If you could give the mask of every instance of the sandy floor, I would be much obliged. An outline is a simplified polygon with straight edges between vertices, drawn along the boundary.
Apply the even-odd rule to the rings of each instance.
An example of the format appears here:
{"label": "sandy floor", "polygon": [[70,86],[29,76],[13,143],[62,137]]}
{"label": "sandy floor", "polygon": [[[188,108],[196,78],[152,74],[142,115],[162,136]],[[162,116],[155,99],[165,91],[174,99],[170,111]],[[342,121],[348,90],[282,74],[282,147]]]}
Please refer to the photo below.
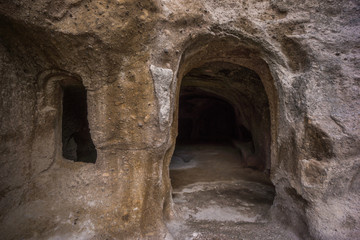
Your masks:
{"label": "sandy floor", "polygon": [[270,221],[269,211],[275,195],[274,188],[266,176],[261,172],[243,167],[239,153],[236,149],[228,145],[202,144],[177,146],[170,167],[170,173],[173,189],[173,199],[177,215],[175,219],[168,223],[168,228],[175,238],[179,240],[186,239],[262,239],[287,240],[298,239],[295,235]]}

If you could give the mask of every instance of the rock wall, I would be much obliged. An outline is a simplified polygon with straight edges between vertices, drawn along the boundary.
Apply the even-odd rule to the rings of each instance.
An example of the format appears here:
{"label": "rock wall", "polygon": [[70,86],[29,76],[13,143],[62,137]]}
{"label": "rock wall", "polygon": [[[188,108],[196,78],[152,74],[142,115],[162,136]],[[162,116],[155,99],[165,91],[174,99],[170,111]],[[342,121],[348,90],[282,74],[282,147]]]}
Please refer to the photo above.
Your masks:
{"label": "rock wall", "polygon": [[[276,188],[276,196],[272,211],[274,217],[293,228],[303,239],[355,239],[360,233],[360,173],[360,126],[359,19],[360,7],[358,1],[306,1],[278,0],[258,1],[152,0],[138,1],[122,0],[94,1],[90,0],[36,1],[0,1],[0,47],[1,59],[0,132],[1,136],[0,155],[0,231],[2,239],[70,238],[97,239],[171,239],[164,222],[172,217],[173,206],[168,168],[177,135],[178,103],[182,78],[193,69],[212,62],[226,62],[250,69],[260,77],[268,99],[270,116],[270,137],[271,178]],[[88,119],[91,137],[97,150],[96,164],[69,161],[62,158],[61,149],[62,90],[60,83],[71,79],[80,80],[87,90]]]}

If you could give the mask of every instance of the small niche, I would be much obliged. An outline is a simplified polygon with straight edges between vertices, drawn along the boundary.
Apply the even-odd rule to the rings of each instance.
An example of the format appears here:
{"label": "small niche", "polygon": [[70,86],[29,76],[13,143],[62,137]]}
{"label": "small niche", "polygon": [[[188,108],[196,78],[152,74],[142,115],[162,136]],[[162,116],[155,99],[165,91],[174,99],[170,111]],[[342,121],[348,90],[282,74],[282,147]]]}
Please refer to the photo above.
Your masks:
{"label": "small niche", "polygon": [[97,152],[91,137],[87,115],[87,93],[85,87],[79,82],[75,81],[71,81],[66,83],[62,83],[63,92],[63,96],[62,135],[62,153],[64,158],[78,162],[96,163]]}

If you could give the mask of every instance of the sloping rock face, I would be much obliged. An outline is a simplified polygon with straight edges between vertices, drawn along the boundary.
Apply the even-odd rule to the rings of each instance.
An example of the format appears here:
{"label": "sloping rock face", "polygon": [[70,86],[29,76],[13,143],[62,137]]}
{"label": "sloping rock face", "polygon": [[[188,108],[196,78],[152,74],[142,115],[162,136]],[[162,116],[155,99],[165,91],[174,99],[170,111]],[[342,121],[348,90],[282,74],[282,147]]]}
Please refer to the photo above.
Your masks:
{"label": "sloping rock face", "polygon": [[[265,160],[264,167],[270,169],[271,179],[276,188],[276,196],[272,209],[272,217],[292,227],[302,239],[356,239],[360,234],[360,100],[359,41],[360,37],[359,2],[354,0],[333,1],[255,0],[246,1],[184,0],[111,0],[107,1],[75,0],[57,1],[41,0],[0,1],[0,49],[1,57],[0,132],[1,136],[0,155],[0,239],[171,239],[164,222],[172,217],[173,207],[169,174],[169,166],[177,134],[178,110],[181,82],[191,70],[219,62],[240,66],[255,72],[260,79],[267,97],[269,117],[258,127],[268,133],[256,144]],[[73,162],[62,157],[63,86],[75,81],[80,82],[86,89],[88,127],[97,155],[95,163]],[[260,131],[253,138],[261,139]],[[223,72],[232,70],[224,66]]]}

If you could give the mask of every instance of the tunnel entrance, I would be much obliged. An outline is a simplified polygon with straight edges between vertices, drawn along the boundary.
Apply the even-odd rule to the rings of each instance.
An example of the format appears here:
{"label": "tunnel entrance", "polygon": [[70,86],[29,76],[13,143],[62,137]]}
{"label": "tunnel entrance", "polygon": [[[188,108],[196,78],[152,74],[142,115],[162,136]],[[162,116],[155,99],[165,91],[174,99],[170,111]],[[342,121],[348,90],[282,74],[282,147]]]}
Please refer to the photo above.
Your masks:
{"label": "tunnel entrance", "polygon": [[249,69],[235,64],[224,62],[211,62],[203,65],[188,72],[183,78],[179,98],[178,123],[178,130],[177,145],[189,143],[212,143],[229,144],[238,149],[241,156],[242,164],[247,167],[263,171],[269,172],[270,168],[270,145],[271,141],[270,126],[270,116],[268,99],[263,85],[259,76],[253,71]]}
{"label": "tunnel entrance", "polygon": [[[275,195],[274,187],[269,179],[270,159],[270,118],[269,107],[266,93],[259,76],[253,70],[230,63],[222,62],[211,62],[190,71],[183,77],[180,90],[178,116],[178,135],[174,152],[170,166],[170,175],[173,191],[173,201],[184,214],[188,226],[195,226],[194,228],[207,228],[208,235],[206,239],[216,236],[210,234],[218,231],[219,224],[223,222],[244,223],[261,223],[268,220],[268,213]],[[190,230],[184,228],[184,232],[176,230],[175,234],[186,234]]]}
{"label": "tunnel entrance", "polygon": [[87,96],[85,87],[79,82],[74,80],[72,81],[65,81],[61,83],[63,91],[63,95],[62,134],[62,152],[65,159],[82,162],[95,163],[97,156],[97,152],[94,144],[91,138],[88,120],[87,117]]}

